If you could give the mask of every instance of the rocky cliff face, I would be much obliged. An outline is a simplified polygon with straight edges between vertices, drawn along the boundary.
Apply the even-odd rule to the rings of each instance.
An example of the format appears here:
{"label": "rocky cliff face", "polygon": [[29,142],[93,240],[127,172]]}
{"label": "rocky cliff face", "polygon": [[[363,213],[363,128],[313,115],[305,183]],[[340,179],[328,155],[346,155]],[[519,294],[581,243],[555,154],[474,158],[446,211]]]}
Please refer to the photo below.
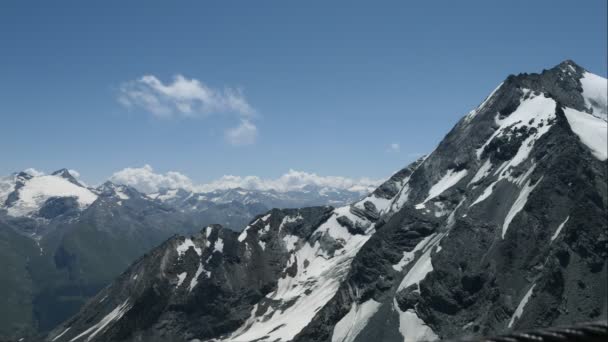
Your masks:
{"label": "rocky cliff face", "polygon": [[516,330],[607,318],[607,204],[607,147],[606,98],[606,80],[589,73],[569,60],[540,74],[509,76],[479,107],[461,119],[433,152],[399,172],[366,198],[340,208],[322,207],[271,211],[254,219],[241,234],[210,225],[193,237],[173,237],[137,261],[111,285],[100,292],[76,315],[45,337],[49,341],[387,341],[406,341],[483,336]]}

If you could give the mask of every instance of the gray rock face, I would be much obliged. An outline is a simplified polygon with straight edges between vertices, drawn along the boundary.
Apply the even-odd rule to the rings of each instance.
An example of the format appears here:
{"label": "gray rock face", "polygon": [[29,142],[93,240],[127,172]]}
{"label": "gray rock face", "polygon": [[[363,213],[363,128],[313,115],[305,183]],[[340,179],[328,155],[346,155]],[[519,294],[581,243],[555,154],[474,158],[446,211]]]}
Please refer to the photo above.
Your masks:
{"label": "gray rock face", "polygon": [[45,337],[47,341],[93,340],[98,341],[409,341],[488,336],[516,330],[607,319],[607,246],[608,164],[580,133],[568,115],[579,115],[605,128],[605,124],[588,105],[580,82],[587,72],[569,60],[541,74],[511,76],[475,110],[468,114],[450,131],[434,152],[394,175],[370,195],[348,206],[274,210],[255,218],[241,234],[214,225],[189,238],[173,237],[137,261],[112,284],[97,294],[81,311]]}

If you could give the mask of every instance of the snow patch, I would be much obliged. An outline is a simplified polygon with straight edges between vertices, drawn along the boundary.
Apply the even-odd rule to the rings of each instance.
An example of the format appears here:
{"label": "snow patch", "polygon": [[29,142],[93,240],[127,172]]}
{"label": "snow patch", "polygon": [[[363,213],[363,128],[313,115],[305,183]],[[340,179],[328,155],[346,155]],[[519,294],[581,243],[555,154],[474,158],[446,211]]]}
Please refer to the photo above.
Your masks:
{"label": "snow patch", "polygon": [[294,250],[295,250],[296,247],[299,240],[299,237],[298,237],[294,235],[288,234],[283,237],[283,238],[287,251],[290,252]]}
{"label": "snow patch", "polygon": [[384,213],[389,208],[391,201],[390,199],[381,198],[374,195],[371,195],[356,203],[355,206],[359,208],[364,210],[365,209],[364,204],[366,202],[370,202],[374,205],[378,212],[380,214]]}
{"label": "snow patch", "polygon": [[592,110],[592,115],[605,121],[608,121],[608,94],[608,81],[607,79],[591,73],[585,72],[580,80],[583,90],[582,94],[587,108]]}
{"label": "snow patch", "polygon": [[475,205],[476,204],[481,202],[488,198],[492,193],[494,187],[498,181],[495,181],[486,188],[483,192],[469,207],[469,208]]}
{"label": "snow patch", "polygon": [[183,272],[178,275],[178,282],[176,286],[176,287],[180,287],[182,283],[183,283],[187,276],[187,272]]}
{"label": "snow patch", "polygon": [[469,185],[473,184],[484,178],[489,174],[492,167],[492,162],[488,159],[487,159],[478,170],[471,181],[470,180]]}
{"label": "snow patch", "polygon": [[517,307],[508,324],[508,327],[511,328],[516,319],[519,319],[523,313],[525,307],[529,299],[532,294],[536,284],[533,284],[531,287],[524,296],[521,301]]}
{"label": "snow patch", "polygon": [[[468,170],[464,169],[456,172],[451,168],[442,178],[429,189],[428,196],[423,203],[425,203],[434,198],[438,196],[450,188],[455,185],[468,174]],[[419,209],[417,204],[416,208]]]}
{"label": "snow patch", "polygon": [[361,304],[353,303],[349,311],[334,327],[331,342],[353,342],[358,335],[365,327],[370,318],[377,312],[381,304],[371,299]]}
{"label": "snow patch", "polygon": [[[503,167],[516,166],[526,160],[536,141],[542,136],[549,131],[552,126],[549,121],[555,119],[555,112],[556,104],[554,100],[541,95],[520,100],[520,104],[515,111],[505,118],[500,119],[498,113],[495,120],[499,126],[489,139],[476,152],[478,160],[488,144],[490,144],[495,138],[508,134],[509,130],[515,130],[524,127],[532,127],[536,128],[536,132],[527,137],[521,144],[515,156]],[[529,95],[531,91],[525,88],[523,92]]]}
{"label": "snow patch", "polygon": [[562,229],[565,225],[569,219],[569,215],[558,227],[554,233],[551,238],[551,242],[553,242],[559,235]]}
{"label": "snow patch", "polygon": [[580,139],[582,143],[590,149],[593,155],[601,161],[605,161],[608,157],[608,123],[605,121],[594,116],[565,107],[564,112],[572,130]]}
{"label": "snow patch", "polygon": [[248,230],[251,227],[249,226],[248,226],[239,234],[238,239],[239,242],[242,242],[247,238]]}
{"label": "snow patch", "polygon": [[201,248],[197,247],[190,238],[186,238],[182,243],[178,245],[176,249],[179,257],[182,257],[186,251],[190,248],[193,248],[198,255],[201,256],[202,252]]}
{"label": "snow patch", "polygon": [[128,305],[128,299],[117,307],[97,323],[77,336],[73,338],[70,342],[74,342],[82,337],[89,335],[86,341],[90,341],[100,332],[104,329],[111,323],[120,319],[130,308],[129,303]]}
{"label": "snow patch", "polygon": [[39,210],[44,203],[50,198],[55,197],[75,197],[80,208],[83,209],[87,207],[97,199],[97,195],[88,189],[73,183],[61,177],[52,175],[45,176],[33,177],[25,183],[23,187],[18,190],[19,194],[19,199],[7,210],[9,215],[17,217],[31,214]]}
{"label": "snow patch", "polygon": [[400,311],[397,307],[399,314],[399,330],[404,339],[403,342],[426,341],[434,341],[440,339],[433,331],[423,320],[419,318],[417,314],[414,310],[410,309],[404,312]]}
{"label": "snow patch", "polygon": [[397,291],[399,291],[412,285],[417,284],[423,280],[427,275],[429,273],[433,271],[433,268],[431,258],[431,252],[433,251],[433,247],[440,242],[444,235],[442,234],[437,235],[433,234],[431,239],[422,246],[423,253],[418,259],[415,264],[411,267],[399,285]]}
{"label": "snow patch", "polygon": [[217,241],[214,244],[214,252],[218,252],[222,253],[223,251],[224,243],[222,238],[218,237]]}
{"label": "snow patch", "polygon": [[416,252],[423,249],[434,236],[436,234],[431,234],[420,241],[411,251],[407,252],[403,252],[403,256],[400,261],[396,264],[392,266],[396,271],[401,272],[405,266],[409,264],[415,257]]}
{"label": "snow patch", "polygon": [[405,184],[401,189],[396,197],[393,202],[391,209],[393,212],[397,211],[402,208],[409,198],[410,189],[409,184],[409,176]]}
{"label": "snow patch", "polygon": [[[198,279],[204,270],[202,263],[199,263],[199,265],[196,272],[189,285],[188,293],[189,292],[190,292],[195,288],[198,283]],[[207,271],[208,276],[210,275],[209,271],[208,273]]]}
{"label": "snow patch", "polygon": [[504,239],[504,237],[511,222],[515,217],[524,207],[527,202],[529,196],[536,186],[542,181],[542,176],[534,185],[530,185],[530,179],[526,184],[519,194],[517,198],[511,207],[507,215],[503,224],[501,237]]}
{"label": "snow patch", "polygon": [[278,231],[281,232],[284,227],[289,224],[297,222],[303,219],[303,218],[300,213],[296,216],[285,216],[282,221],[279,227]]}
{"label": "snow patch", "polygon": [[54,341],[58,339],[66,333],[72,328],[70,327],[67,328],[62,332],[53,338],[51,341]]}

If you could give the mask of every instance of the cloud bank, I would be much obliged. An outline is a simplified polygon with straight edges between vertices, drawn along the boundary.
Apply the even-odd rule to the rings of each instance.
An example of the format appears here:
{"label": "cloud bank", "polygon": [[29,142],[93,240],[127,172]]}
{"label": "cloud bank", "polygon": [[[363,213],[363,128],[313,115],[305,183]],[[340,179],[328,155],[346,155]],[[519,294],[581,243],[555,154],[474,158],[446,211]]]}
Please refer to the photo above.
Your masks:
{"label": "cloud bank", "polygon": [[140,168],[127,168],[113,174],[110,178],[112,182],[129,185],[145,193],[154,193],[163,188],[174,189],[180,188],[197,192],[207,192],[218,190],[237,188],[252,190],[272,190],[283,192],[301,189],[308,185],[354,191],[363,193],[368,192],[379,185],[381,181],[367,178],[355,179],[337,176],[321,176],[313,173],[291,170],[276,179],[266,179],[255,176],[242,176],[226,175],[207,184],[194,184],[190,178],[179,172],[171,171],[164,173],[155,173],[151,165],[145,165]]}
{"label": "cloud bank", "polygon": [[170,171],[164,174],[155,173],[153,169],[150,165],[145,165],[140,168],[126,168],[115,173],[111,176],[109,180],[117,184],[129,185],[142,192],[147,193],[151,193],[158,192],[160,188],[176,189],[181,188],[191,190],[193,187],[192,181],[186,176],[178,172]]}
{"label": "cloud bank", "polygon": [[239,120],[239,125],[226,131],[226,141],[234,145],[244,145],[253,144],[257,136],[257,129],[252,120],[255,115],[255,111],[244,96],[240,88],[233,88],[215,89],[194,78],[189,79],[179,74],[174,76],[172,82],[164,83],[153,75],[145,75],[138,79],[123,83],[119,89],[118,102],[129,109],[136,108],[144,110],[159,118],[200,118],[212,114],[227,114],[234,115]]}

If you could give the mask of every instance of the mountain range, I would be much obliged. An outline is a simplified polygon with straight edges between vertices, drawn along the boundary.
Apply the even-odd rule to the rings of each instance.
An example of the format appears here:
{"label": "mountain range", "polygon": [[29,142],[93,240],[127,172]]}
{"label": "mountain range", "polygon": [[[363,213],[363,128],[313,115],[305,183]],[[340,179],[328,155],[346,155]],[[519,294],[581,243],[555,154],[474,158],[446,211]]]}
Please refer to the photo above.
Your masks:
{"label": "mountain range", "polygon": [[273,208],[299,207],[308,205],[343,204],[361,197],[361,193],[325,187],[306,186],[299,191],[284,192],[237,189],[218,190],[205,193],[182,189],[163,189],[158,193],[145,194],[130,186],[106,182],[96,187],[85,186],[69,169],[62,169],[47,175],[29,171],[22,171],[0,179],[0,268],[4,270],[0,276],[0,289],[7,294],[0,302],[0,336],[15,336],[30,335],[50,329],[78,311],[87,299],[108,284],[130,264],[149,250],[173,235],[192,233],[209,224],[218,223],[235,230],[241,230],[252,218]]}
{"label": "mountain range", "polygon": [[[123,271],[106,286],[81,285],[79,303],[90,297],[77,313],[59,324],[48,321],[49,334],[39,334],[24,328],[11,337],[25,341],[283,341],[380,342],[455,339],[465,340],[528,329],[608,319],[607,291],[608,227],[608,164],[607,81],[569,60],[541,73],[509,75],[478,107],[461,118],[433,152],[394,174],[370,194],[344,205],[311,204],[307,207],[283,209],[275,208],[259,213],[238,231],[188,215],[188,209],[197,210],[199,197],[179,191],[166,191],[152,196],[135,194],[127,187],[108,184],[94,190],[83,187],[67,195],[37,201],[26,184],[37,178],[17,173],[12,191],[1,190],[6,199],[1,223],[3,260],[16,273],[0,283],[23,295],[10,300],[21,300],[41,291],[22,284],[39,284],[32,274],[46,274],[58,284],[82,284],[88,269],[106,272],[104,263],[117,256],[122,242],[133,251],[132,264],[122,259]],[[66,289],[58,285],[41,299],[49,302],[67,299]],[[205,203],[242,194],[237,189],[221,195],[202,195],[199,199]],[[13,311],[2,313],[4,319],[28,314],[25,306],[1,306]],[[145,248],[170,230],[174,235],[149,250]],[[77,187],[62,171],[54,175]],[[55,303],[41,306],[47,309],[66,306]],[[53,258],[41,258],[52,250]]]}

